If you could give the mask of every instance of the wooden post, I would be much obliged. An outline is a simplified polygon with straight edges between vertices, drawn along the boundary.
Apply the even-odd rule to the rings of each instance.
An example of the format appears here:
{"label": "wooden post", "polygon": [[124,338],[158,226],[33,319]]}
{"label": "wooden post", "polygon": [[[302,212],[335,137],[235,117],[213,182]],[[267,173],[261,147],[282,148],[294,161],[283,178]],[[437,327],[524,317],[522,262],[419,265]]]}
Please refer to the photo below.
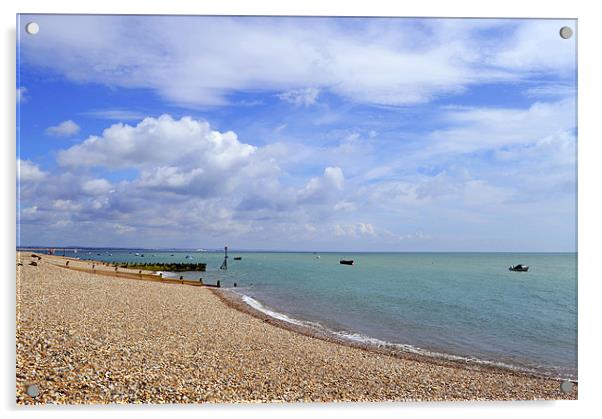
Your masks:
{"label": "wooden post", "polygon": [[227,270],[227,265],[228,253],[227,255],[228,246],[225,246],[224,249],[225,255],[224,260],[221,266],[220,267],[221,270]]}

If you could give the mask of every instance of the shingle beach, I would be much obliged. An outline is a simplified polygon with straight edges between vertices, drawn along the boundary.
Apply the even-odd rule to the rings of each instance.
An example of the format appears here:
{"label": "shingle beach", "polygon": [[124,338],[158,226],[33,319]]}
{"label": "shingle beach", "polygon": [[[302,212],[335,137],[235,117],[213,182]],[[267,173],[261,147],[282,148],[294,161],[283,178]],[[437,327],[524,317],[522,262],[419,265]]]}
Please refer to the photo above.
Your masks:
{"label": "shingle beach", "polygon": [[[413,357],[393,356],[340,344],[286,329],[265,318],[236,309],[232,299],[210,288],[114,277],[74,270],[87,267],[89,262],[71,260],[68,269],[64,258],[42,255],[40,259],[31,257],[31,253],[21,252],[17,254],[17,268],[16,403],[23,404],[256,402],[347,401],[577,399],[577,384],[569,394],[560,391],[560,381],[491,368],[467,368],[460,365],[430,362]],[[40,395],[31,398],[26,391],[29,385],[37,386]],[[97,266],[108,275],[113,267]]]}

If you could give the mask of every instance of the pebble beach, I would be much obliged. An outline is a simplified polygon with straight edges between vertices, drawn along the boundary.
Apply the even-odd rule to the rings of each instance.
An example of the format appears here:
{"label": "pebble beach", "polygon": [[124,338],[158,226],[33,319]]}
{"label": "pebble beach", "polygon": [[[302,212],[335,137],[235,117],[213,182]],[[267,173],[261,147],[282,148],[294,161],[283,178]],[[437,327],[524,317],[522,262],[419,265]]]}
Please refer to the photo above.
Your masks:
{"label": "pebble beach", "polygon": [[[568,392],[561,391],[559,380],[492,368],[475,368],[452,363],[432,362],[410,356],[394,356],[334,342],[288,329],[237,304],[227,292],[205,287],[110,276],[111,267],[99,265],[96,273],[85,272],[90,262],[70,260],[56,256],[41,255],[32,258],[32,252],[18,252],[17,257],[16,404],[167,403],[346,402],[489,400],[528,400],[577,399],[577,384]],[[27,394],[28,387],[33,385],[40,392],[34,397]]]}

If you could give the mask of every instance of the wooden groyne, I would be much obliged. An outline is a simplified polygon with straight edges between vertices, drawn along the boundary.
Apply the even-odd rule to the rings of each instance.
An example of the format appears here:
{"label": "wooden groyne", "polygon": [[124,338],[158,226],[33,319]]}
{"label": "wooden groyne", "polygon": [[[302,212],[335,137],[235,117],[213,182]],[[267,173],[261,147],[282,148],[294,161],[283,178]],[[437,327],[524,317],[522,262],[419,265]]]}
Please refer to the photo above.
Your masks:
{"label": "wooden groyne", "polygon": [[135,269],[151,271],[185,272],[190,271],[199,271],[206,272],[206,263],[158,263],[152,262],[148,263],[128,262],[121,263],[112,263],[111,266],[129,269]]}

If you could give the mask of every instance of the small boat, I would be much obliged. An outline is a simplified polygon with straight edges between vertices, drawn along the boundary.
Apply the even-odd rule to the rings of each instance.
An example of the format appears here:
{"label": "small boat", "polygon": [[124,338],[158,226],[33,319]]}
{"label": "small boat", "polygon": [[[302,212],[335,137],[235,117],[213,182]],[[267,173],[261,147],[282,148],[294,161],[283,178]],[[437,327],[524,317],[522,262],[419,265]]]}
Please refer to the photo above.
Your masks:
{"label": "small boat", "polygon": [[319,254],[318,256],[317,254],[316,259],[320,259],[321,258]]}
{"label": "small boat", "polygon": [[243,259],[241,258],[243,257],[234,257],[233,259],[238,261]]}
{"label": "small boat", "polygon": [[187,255],[186,254],[185,259],[192,259],[195,257],[189,256],[191,255]]}
{"label": "small boat", "polygon": [[529,266],[528,266],[520,264],[513,266],[509,267],[510,272],[511,271],[520,272],[527,272],[529,268]]}
{"label": "small boat", "polygon": [[354,260],[340,260],[340,264],[347,265],[352,265],[354,264]]}

